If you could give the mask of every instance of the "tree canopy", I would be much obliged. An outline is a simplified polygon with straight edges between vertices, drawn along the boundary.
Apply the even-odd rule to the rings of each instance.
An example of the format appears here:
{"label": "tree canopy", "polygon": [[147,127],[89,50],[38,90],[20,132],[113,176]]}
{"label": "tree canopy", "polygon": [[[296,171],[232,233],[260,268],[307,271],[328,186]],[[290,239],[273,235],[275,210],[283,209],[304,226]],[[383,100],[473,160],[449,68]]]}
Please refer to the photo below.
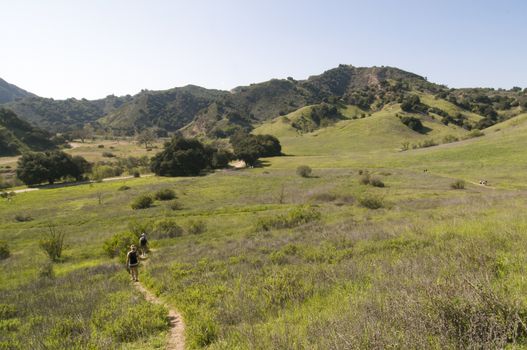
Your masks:
{"label": "tree canopy", "polygon": [[74,157],[62,151],[43,152],[42,153],[32,152],[25,153],[18,161],[17,172],[17,177],[27,185],[33,185],[48,182],[52,184],[58,180],[70,177],[80,180],[85,173],[90,171],[90,164],[83,158],[79,156]]}

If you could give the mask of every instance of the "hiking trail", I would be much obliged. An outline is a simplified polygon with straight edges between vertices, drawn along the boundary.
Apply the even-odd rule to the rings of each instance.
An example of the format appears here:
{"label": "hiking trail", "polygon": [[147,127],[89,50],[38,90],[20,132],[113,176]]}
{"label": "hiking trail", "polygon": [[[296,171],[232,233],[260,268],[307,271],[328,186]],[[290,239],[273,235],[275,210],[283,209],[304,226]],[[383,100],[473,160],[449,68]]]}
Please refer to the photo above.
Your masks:
{"label": "hiking trail", "polygon": [[138,282],[132,282],[134,286],[145,298],[148,302],[165,306],[169,310],[168,315],[170,326],[168,337],[165,349],[168,350],[185,350],[185,336],[184,331],[185,327],[183,319],[181,315],[175,310],[171,308],[168,304],[164,302],[145,287],[142,283]]}

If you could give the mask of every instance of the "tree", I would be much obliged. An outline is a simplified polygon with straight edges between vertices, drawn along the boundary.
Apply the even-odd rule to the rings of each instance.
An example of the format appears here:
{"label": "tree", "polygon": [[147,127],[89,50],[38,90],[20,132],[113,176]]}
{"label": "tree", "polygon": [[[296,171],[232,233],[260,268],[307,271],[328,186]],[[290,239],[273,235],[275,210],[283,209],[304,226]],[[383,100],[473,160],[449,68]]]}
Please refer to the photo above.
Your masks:
{"label": "tree", "polygon": [[247,164],[253,166],[260,157],[268,157],[281,155],[281,146],[279,140],[275,137],[271,135],[252,135],[242,131],[240,131],[231,136],[230,141],[233,148],[235,157],[242,160]]}
{"label": "tree", "polygon": [[187,139],[180,136],[176,136],[169,142],[165,143],[164,150],[153,157],[151,161],[151,169],[156,175],[165,176],[195,176],[200,174],[200,172],[210,166],[210,153],[202,143],[195,139]]}
{"label": "tree", "polygon": [[25,154],[18,160],[17,173],[18,178],[28,185],[33,185],[42,183],[47,181],[52,184],[57,180],[70,177],[80,180],[83,174],[90,170],[91,166],[84,158],[78,156],[74,157],[62,151],[51,151],[53,152],[37,153],[30,152]]}
{"label": "tree", "polygon": [[150,148],[153,142],[155,141],[156,137],[155,133],[150,129],[145,129],[135,137],[138,144],[144,144],[145,148],[146,149]]}

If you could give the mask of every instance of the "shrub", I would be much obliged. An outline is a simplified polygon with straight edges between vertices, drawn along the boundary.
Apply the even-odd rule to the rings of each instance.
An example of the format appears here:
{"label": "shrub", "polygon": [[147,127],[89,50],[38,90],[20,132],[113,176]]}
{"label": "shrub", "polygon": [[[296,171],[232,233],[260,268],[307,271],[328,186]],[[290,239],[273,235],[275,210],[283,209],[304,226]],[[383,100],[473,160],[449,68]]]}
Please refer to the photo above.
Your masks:
{"label": "shrub", "polygon": [[419,147],[421,148],[423,148],[435,146],[438,144],[432,139],[427,139],[420,143],[419,142]]}
{"label": "shrub", "polygon": [[485,135],[482,131],[475,129],[473,130],[464,137],[467,139],[474,138],[483,136]]}
{"label": "shrub", "polygon": [[116,156],[113,153],[109,152],[103,152],[102,155],[104,157],[110,158],[114,158]]}
{"label": "shrub", "polygon": [[421,122],[418,118],[409,116],[407,117],[403,117],[400,119],[402,123],[406,125],[409,128],[415,131],[420,132],[423,130],[423,126]]}
{"label": "shrub", "polygon": [[161,189],[156,192],[154,196],[156,200],[164,201],[167,200],[171,200],[175,198],[176,198],[175,192],[171,189],[167,188],[163,189]]}
{"label": "shrub", "polygon": [[175,219],[161,219],[155,223],[154,228],[154,234],[156,238],[171,238],[178,237],[182,235],[184,231],[177,223]]}
{"label": "shrub", "polygon": [[10,250],[8,245],[7,242],[2,240],[1,242],[0,240],[0,260],[7,259],[10,255]]}
{"label": "shrub", "polygon": [[135,178],[139,178],[140,176],[140,172],[136,170],[133,172],[133,177]]}
{"label": "shrub", "polygon": [[363,185],[367,185],[370,184],[371,178],[369,174],[368,173],[364,173],[359,179],[359,183]]}
{"label": "shrub", "polygon": [[150,208],[153,203],[153,200],[151,196],[147,195],[142,195],[138,197],[131,203],[131,208],[135,210],[141,209],[145,209]]}
{"label": "shrub", "polygon": [[104,148],[105,146],[102,144],[100,144],[96,147],[100,148]]}
{"label": "shrub", "polygon": [[128,227],[129,231],[135,235],[137,239],[139,238],[142,233],[150,234],[153,230],[153,225],[151,221],[143,219],[139,220],[137,219],[133,219],[128,223]]}
{"label": "shrub", "polygon": [[453,189],[464,189],[465,187],[465,181],[463,180],[456,180],[455,182],[451,183],[450,187]]}
{"label": "shrub", "polygon": [[300,165],[302,166],[297,167],[296,172],[299,176],[306,178],[310,177],[312,173],[312,169],[308,166],[304,165]]}
{"label": "shrub", "polygon": [[26,222],[31,221],[34,219],[28,214],[16,214],[15,216],[15,220],[18,222]]}
{"label": "shrub", "polygon": [[205,232],[207,228],[206,223],[202,220],[191,220],[188,222],[187,233],[195,235],[200,234]]}
{"label": "shrub", "polygon": [[44,237],[40,240],[39,245],[42,250],[46,253],[52,261],[56,261],[60,259],[62,253],[64,242],[65,234],[66,233],[56,228],[58,227],[49,224],[48,228],[48,232],[44,233]]}
{"label": "shrub", "polygon": [[124,170],[120,167],[116,166],[104,165],[97,165],[93,167],[92,172],[92,178],[96,180],[101,180],[105,178],[112,177],[114,177],[122,175],[123,171]]}
{"label": "shrub", "polygon": [[38,275],[40,278],[44,278],[53,279],[55,276],[53,265],[50,261],[47,262],[40,265],[38,271]]}
{"label": "shrub", "polygon": [[456,137],[452,135],[447,135],[442,139],[443,143],[450,143],[459,141],[459,138]]}
{"label": "shrub", "polygon": [[297,226],[308,223],[312,221],[316,221],[320,219],[321,215],[319,211],[314,208],[310,206],[300,206],[291,210],[287,214],[269,218],[260,218],[257,222],[256,226],[258,230],[268,231],[274,228],[276,229],[289,228]]}
{"label": "shrub", "polygon": [[106,254],[111,258],[115,257],[119,257],[122,262],[126,261],[126,255],[128,250],[132,244],[137,244],[137,236],[130,232],[123,232],[115,234],[110,238],[106,240],[103,244],[103,249]]}
{"label": "shrub", "polygon": [[174,211],[178,210],[182,210],[183,208],[182,204],[180,202],[176,201],[171,201],[173,202],[169,203],[168,207],[170,210],[174,210]]}
{"label": "shrub", "polygon": [[126,185],[122,185],[124,186],[120,186],[118,189],[118,191],[125,191],[130,189],[132,188]]}
{"label": "shrub", "polygon": [[371,185],[375,187],[381,187],[379,188],[385,187],[385,185],[382,180],[376,177],[372,177],[369,182],[370,184]]}
{"label": "shrub", "polygon": [[363,207],[370,209],[376,209],[383,208],[384,206],[384,202],[382,198],[375,196],[367,195],[360,198],[359,199],[359,204]]}

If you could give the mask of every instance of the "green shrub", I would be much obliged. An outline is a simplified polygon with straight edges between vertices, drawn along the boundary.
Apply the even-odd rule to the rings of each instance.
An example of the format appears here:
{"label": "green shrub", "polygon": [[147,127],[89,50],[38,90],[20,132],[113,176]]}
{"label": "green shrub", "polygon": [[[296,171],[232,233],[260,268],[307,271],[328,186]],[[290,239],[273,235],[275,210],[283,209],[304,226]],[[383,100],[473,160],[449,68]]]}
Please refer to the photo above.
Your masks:
{"label": "green shrub", "polygon": [[0,243],[0,260],[7,259],[10,255],[10,250],[8,245],[6,241],[1,240]]}
{"label": "green shrub", "polygon": [[172,189],[166,188],[165,189],[161,189],[156,192],[154,196],[156,200],[164,201],[167,200],[171,200],[177,197],[176,196],[175,192]]}
{"label": "green shrub", "polygon": [[479,137],[486,135],[481,131],[477,129],[475,129],[473,130],[465,136],[465,139],[467,139]]}
{"label": "green shrub", "polygon": [[321,215],[319,211],[314,208],[310,206],[300,206],[291,210],[285,215],[277,215],[276,217],[264,218],[260,218],[257,222],[256,226],[258,230],[268,231],[274,228],[275,229],[289,228],[297,226],[308,223],[312,221],[316,221],[320,219]]}
{"label": "green shrub", "polygon": [[139,178],[140,176],[140,172],[138,170],[134,170],[136,171],[133,171],[133,177],[135,178]]}
{"label": "green shrub", "polygon": [[443,138],[442,142],[446,144],[446,143],[450,143],[459,141],[459,138],[452,135],[447,135]]}
{"label": "green shrub", "polygon": [[102,157],[112,158],[116,156],[113,153],[109,152],[103,152],[102,155]]}
{"label": "green shrub", "polygon": [[132,188],[126,185],[122,185],[124,186],[120,186],[118,189],[118,191],[125,191],[130,189]]}
{"label": "green shrub", "polygon": [[145,209],[150,208],[153,203],[153,200],[151,196],[147,195],[142,195],[134,199],[134,200],[131,204],[131,208],[135,210],[141,209]]}
{"label": "green shrub", "polygon": [[151,221],[150,220],[142,219],[141,220],[137,219],[133,219],[128,223],[128,227],[129,231],[135,235],[137,239],[139,238],[142,233],[150,234],[153,230],[153,225]]}
{"label": "green shrub", "polygon": [[50,225],[45,233],[39,243],[40,248],[46,253],[52,261],[56,261],[60,259],[62,252],[64,243],[65,233],[57,228],[56,226]]}
{"label": "green shrub", "polygon": [[34,219],[28,214],[16,214],[15,216],[15,220],[18,222],[26,222],[31,221]]}
{"label": "green shrub", "polygon": [[97,181],[99,181],[105,178],[114,177],[116,177],[122,175],[123,171],[124,170],[120,167],[116,166],[104,165],[97,165],[92,168],[92,178]]}
{"label": "green shrub", "polygon": [[451,183],[450,187],[453,189],[457,189],[457,190],[466,188],[465,187],[465,181],[463,180],[457,180],[452,183]]}
{"label": "green shrub", "polygon": [[168,207],[170,210],[174,210],[174,211],[178,210],[182,210],[183,209],[183,205],[180,202],[176,201],[171,201],[173,202],[169,203]]}
{"label": "green shrub", "polygon": [[298,166],[296,170],[297,175],[306,178],[310,177],[312,173],[312,169],[308,166],[304,165],[300,165],[302,166]]}
{"label": "green shrub", "polygon": [[363,207],[370,209],[379,209],[384,207],[384,202],[382,198],[376,196],[368,195],[367,195],[362,197],[358,200],[360,205]]}
{"label": "green shrub", "polygon": [[370,184],[370,179],[371,181],[370,175],[367,173],[363,173],[359,179],[359,183],[366,185]]}
{"label": "green shrub", "polygon": [[137,244],[138,239],[136,235],[130,232],[123,232],[115,234],[110,238],[103,242],[103,249],[106,254],[111,258],[115,257],[119,257],[119,260],[123,262],[126,261],[126,255],[129,249],[132,244]]}
{"label": "green shrub", "polygon": [[202,220],[190,220],[187,225],[187,233],[195,235],[200,234],[205,232],[207,228],[206,223]]}
{"label": "green shrub", "polygon": [[379,188],[385,187],[385,183],[384,185],[383,181],[376,177],[372,177],[369,182],[370,184],[371,185],[375,187],[381,187]]}
{"label": "green shrub", "polygon": [[169,219],[162,219],[155,222],[153,232],[155,237],[160,239],[165,238],[172,238],[182,236],[184,231],[177,223],[176,220],[167,218]]}

